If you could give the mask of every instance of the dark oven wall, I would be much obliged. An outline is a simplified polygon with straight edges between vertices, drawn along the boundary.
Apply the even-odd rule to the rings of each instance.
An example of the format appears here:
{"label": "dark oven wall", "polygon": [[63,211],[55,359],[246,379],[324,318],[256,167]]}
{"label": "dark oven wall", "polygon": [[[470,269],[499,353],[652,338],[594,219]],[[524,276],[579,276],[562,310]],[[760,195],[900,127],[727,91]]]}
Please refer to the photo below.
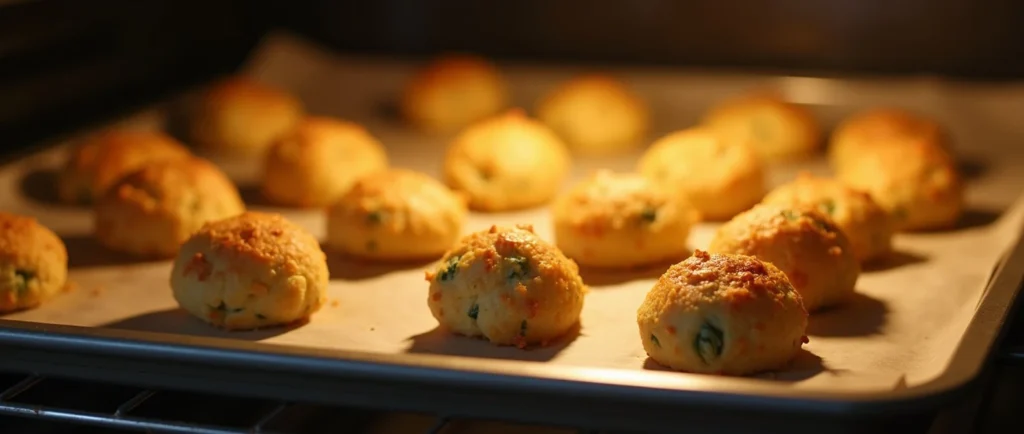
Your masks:
{"label": "dark oven wall", "polygon": [[858,0],[747,2],[712,0],[600,0],[438,1],[392,0],[361,1],[125,0],[0,0],[0,135],[4,153],[156,99],[234,68],[266,30],[284,26],[342,51],[420,55],[446,50],[466,50],[493,56],[580,62],[627,62],[756,69],[815,75],[898,73],[923,73],[989,79],[1018,78],[1024,71],[1024,2],[1001,0],[978,2],[966,0]]}

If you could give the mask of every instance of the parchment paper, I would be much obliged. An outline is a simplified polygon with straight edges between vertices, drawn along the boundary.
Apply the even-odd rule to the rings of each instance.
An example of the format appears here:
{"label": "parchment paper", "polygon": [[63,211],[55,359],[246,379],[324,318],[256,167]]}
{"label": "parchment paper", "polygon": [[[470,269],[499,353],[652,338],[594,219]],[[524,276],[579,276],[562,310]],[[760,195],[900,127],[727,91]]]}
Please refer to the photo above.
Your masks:
{"label": "parchment paper", "polygon": [[[969,211],[956,231],[896,236],[896,256],[886,264],[864,272],[857,283],[858,294],[849,305],[811,316],[810,342],[788,371],[762,375],[788,387],[877,391],[920,384],[942,373],[973,314],[996,264],[1022,233],[1024,202],[1020,197],[1024,179],[1019,113],[1024,113],[1024,85],[970,86],[927,79],[855,81],[788,77],[761,77],[690,70],[607,70],[627,80],[653,106],[655,129],[650,138],[694,124],[702,110],[717,100],[745,90],[769,86],[780,90],[789,100],[810,105],[826,127],[858,108],[879,105],[899,105],[933,115],[950,128],[969,180]],[[583,278],[591,286],[577,335],[531,351],[494,347],[484,341],[448,335],[437,327],[426,306],[427,285],[422,273],[431,263],[388,266],[330,258],[331,278],[329,302],[307,325],[250,332],[221,332],[177,310],[168,286],[169,262],[141,262],[100,248],[91,237],[91,211],[54,203],[51,176],[61,166],[69,142],[0,169],[0,209],[33,215],[64,238],[70,252],[72,290],[37,309],[6,316],[18,320],[232,338],[281,344],[387,353],[424,353],[630,369],[659,369],[643,352],[635,321],[636,308],[664,267],[622,273],[583,271]],[[449,137],[420,135],[394,119],[393,98],[417,64],[409,61],[338,57],[287,34],[268,36],[247,65],[246,72],[294,91],[313,113],[339,116],[365,124],[387,147],[392,163],[438,176],[443,149]],[[562,80],[587,69],[509,63],[501,66],[512,84],[516,104],[530,109],[541,94]],[[251,187],[259,166],[250,161],[228,161],[211,156],[238,182],[252,209],[280,212],[322,237],[324,219],[320,212],[280,209],[263,205]],[[532,223],[542,237],[551,240],[550,216],[546,208],[513,213],[472,215],[466,233],[495,224]],[[165,105],[123,120],[125,127],[174,129],[174,111]],[[599,167],[630,171],[635,165],[637,155],[598,159],[576,158],[574,180]],[[772,183],[785,182],[802,168],[827,175],[825,164],[820,161],[771,169]],[[716,226],[702,223],[690,237],[691,247],[705,248]]]}

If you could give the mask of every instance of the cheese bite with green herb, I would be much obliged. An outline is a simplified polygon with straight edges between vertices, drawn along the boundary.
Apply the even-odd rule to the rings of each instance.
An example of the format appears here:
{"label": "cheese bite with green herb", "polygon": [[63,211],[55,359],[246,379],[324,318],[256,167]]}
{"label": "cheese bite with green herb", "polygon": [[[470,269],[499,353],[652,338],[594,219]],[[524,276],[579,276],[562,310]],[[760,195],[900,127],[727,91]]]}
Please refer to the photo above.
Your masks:
{"label": "cheese bite with green herb", "polygon": [[855,256],[862,263],[884,258],[891,252],[893,231],[888,213],[877,204],[868,193],[854,189],[833,178],[818,177],[807,173],[800,173],[794,181],[777,187],[764,198],[762,203],[785,206],[807,206],[816,208],[830,218],[842,230],[849,240]]}
{"label": "cheese bite with green herb", "polygon": [[4,313],[36,307],[61,291],[66,285],[68,266],[67,250],[62,240],[53,232],[30,217],[0,212],[0,313]]}
{"label": "cheese bite with green herb", "polygon": [[719,227],[707,250],[712,253],[734,254],[754,256],[777,267],[785,273],[793,287],[801,294],[805,308],[812,313],[821,308],[842,304],[853,294],[861,268],[847,237],[833,221],[814,207],[786,206],[759,204]]}
{"label": "cheese bite with green herb", "polygon": [[730,140],[750,145],[761,157],[768,161],[781,161],[805,158],[811,155],[821,147],[822,141],[820,129],[811,113],[803,107],[786,101],[774,93],[753,93],[729,99],[711,108],[704,117],[703,123],[718,131]]}
{"label": "cheese bite with green herb", "polygon": [[492,226],[489,230],[474,233],[464,238],[442,258],[438,267],[426,272],[426,279],[429,283],[427,302],[432,314],[443,327],[457,334],[474,337],[481,336],[498,345],[512,345],[522,348],[537,344],[543,345],[568,333],[578,323],[587,290],[579,274],[577,265],[553,246],[539,238],[527,224],[512,228]]}
{"label": "cheese bite with green herb", "polygon": [[652,181],[638,174],[613,172],[601,170],[573,187],[554,202],[552,210],[556,245],[568,256],[583,266],[610,268],[639,266],[673,259],[677,261],[689,255],[687,241],[691,228],[699,219],[698,214],[682,197],[670,194]]}
{"label": "cheese bite with green herb", "polygon": [[467,217],[467,207],[464,199],[436,180],[424,174],[404,169],[391,169],[361,177],[327,212],[327,242],[331,249],[351,256],[379,260],[413,260],[439,257],[458,240]]}
{"label": "cheese bite with green herb", "polygon": [[781,271],[770,263],[749,256],[709,253],[698,250],[691,257],[673,266],[659,278],[638,309],[637,318],[642,345],[651,359],[660,364],[680,371],[724,375],[744,375],[783,368],[796,356],[808,340],[806,336],[808,317],[800,295]]}
{"label": "cheese bite with green herb", "polygon": [[650,117],[648,106],[620,80],[607,75],[585,75],[570,79],[553,90],[540,101],[537,108],[537,117],[556,132],[578,154],[597,155],[619,153],[638,147],[649,129]]}
{"label": "cheese bite with green herb", "polygon": [[300,322],[306,320],[324,305],[329,279],[326,257],[315,236],[276,213],[247,212],[240,215],[206,224],[183,244],[174,262],[170,278],[174,298],[184,310],[210,324],[229,330],[248,330]]}

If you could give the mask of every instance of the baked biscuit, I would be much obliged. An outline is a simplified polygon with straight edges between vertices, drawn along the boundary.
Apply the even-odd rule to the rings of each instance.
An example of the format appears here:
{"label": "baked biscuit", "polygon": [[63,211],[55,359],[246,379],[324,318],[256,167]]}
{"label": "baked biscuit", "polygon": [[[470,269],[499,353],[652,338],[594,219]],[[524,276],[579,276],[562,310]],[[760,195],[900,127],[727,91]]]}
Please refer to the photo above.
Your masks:
{"label": "baked biscuit", "polygon": [[682,194],[705,220],[716,221],[725,220],[757,203],[763,196],[765,189],[765,174],[762,162],[751,148],[740,143],[728,141],[716,131],[706,127],[696,127],[672,133],[656,141],[641,157],[638,164],[639,172],[671,191]]}
{"label": "baked biscuit", "polygon": [[435,133],[455,131],[475,122],[496,114],[507,107],[509,103],[509,92],[506,84],[497,67],[481,57],[465,55],[449,55],[438,58],[414,75],[404,90],[399,103],[402,116],[408,123],[421,130]]}
{"label": "baked biscuit", "polygon": [[871,153],[873,149],[911,140],[934,143],[945,148],[946,135],[941,127],[935,121],[904,109],[889,107],[881,107],[868,110],[854,114],[840,123],[832,134],[828,154],[830,164],[834,170],[841,170],[842,166],[862,155]]}
{"label": "baked biscuit", "polygon": [[816,121],[809,111],[802,107],[785,101],[773,94],[753,94],[728,100],[710,109],[702,121],[707,125],[718,130],[729,140],[749,144],[763,158],[769,161],[793,160],[805,157],[817,151],[821,144],[821,133]]}
{"label": "baked biscuit", "polygon": [[556,245],[568,256],[582,266],[601,267],[631,267],[686,257],[688,253],[687,240],[691,229],[698,219],[696,211],[680,196],[671,194],[639,174],[599,171],[572,188],[554,202],[552,210]]}
{"label": "baked biscuit", "polygon": [[559,86],[540,101],[537,110],[538,119],[547,125],[567,143],[572,150],[582,154],[607,154],[621,152],[636,147],[644,137],[649,127],[649,108],[624,83],[612,77],[600,75],[587,75],[574,78]]}
{"label": "baked biscuit", "polygon": [[303,321],[319,310],[325,302],[329,276],[325,255],[315,237],[302,228],[277,214],[247,212],[240,215],[206,224],[182,245],[174,263],[170,278],[174,297],[181,307],[193,315],[215,326],[231,330],[254,329]]}
{"label": "baked biscuit", "polygon": [[860,272],[860,268],[846,235],[825,215],[813,208],[770,205],[760,204],[720,226],[710,244],[708,251],[712,253],[723,253],[755,256],[763,261],[771,263],[783,271],[793,286],[801,294],[805,308],[810,312],[842,303],[852,295]]}
{"label": "baked biscuit", "polygon": [[386,169],[388,158],[382,145],[361,126],[350,122],[323,117],[308,117],[299,122],[293,129],[274,140],[266,155],[262,185],[263,195],[270,201],[279,205],[303,207],[322,207],[334,203],[352,184],[354,180],[366,174]]}
{"label": "baked biscuit", "polygon": [[50,230],[37,222],[34,218],[0,212],[0,314],[35,307],[51,298],[65,287],[67,277],[68,261],[66,248],[62,240]]}
{"label": "baked biscuit", "polygon": [[807,341],[806,332],[808,317],[800,296],[783,273],[772,264],[749,256],[708,253],[698,250],[689,258],[669,268],[647,294],[637,313],[641,341],[647,354],[658,363],[679,371],[726,375],[745,375],[784,367],[796,356]]}
{"label": "baked biscuit", "polygon": [[764,198],[762,203],[774,205],[799,207],[804,206],[815,207],[832,219],[848,238],[856,258],[862,263],[883,258],[891,252],[893,231],[888,213],[877,204],[868,193],[854,189],[833,178],[818,177],[807,173],[802,173],[792,182],[777,187]]}
{"label": "baked biscuit", "polygon": [[196,145],[214,153],[230,155],[260,155],[279,136],[291,129],[300,119],[303,113],[302,103],[295,97],[283,90],[249,77],[235,76],[223,80],[213,85],[202,95],[191,123],[191,136]]}
{"label": "baked biscuit", "polygon": [[152,162],[187,158],[191,155],[187,148],[169,136],[161,132],[124,129],[112,129],[97,134],[86,139],[72,151],[64,169],[59,175],[58,186],[58,196],[62,202],[76,204],[91,204],[122,176],[148,163]]}
{"label": "baked biscuit", "polygon": [[567,148],[553,132],[542,124],[527,117],[520,110],[513,110],[504,114],[481,121],[469,127],[457,136],[448,148],[444,162],[444,180],[451,189],[467,194],[470,209],[490,212],[522,209],[541,205],[551,200],[558,192],[569,172],[571,161]]}
{"label": "baked biscuit", "polygon": [[437,269],[426,272],[426,278],[429,282],[428,303],[431,312],[441,325],[455,333],[468,336],[483,336],[494,344],[524,347],[535,344],[544,344],[568,333],[579,320],[586,290],[575,263],[566,257],[555,247],[540,239],[528,225],[511,228],[495,227],[466,236],[443,257]]}
{"label": "baked biscuit", "polygon": [[182,242],[208,222],[235,216],[246,210],[236,186],[216,166],[198,157],[179,160],[152,163],[125,176],[99,199],[95,207],[95,234],[100,243],[111,249],[143,257],[170,258],[174,256]]}
{"label": "baked biscuit", "polygon": [[459,239],[467,214],[465,200],[428,175],[402,169],[392,169],[365,176],[357,180],[350,190],[327,210],[327,242],[332,249],[351,256],[385,260],[409,260],[439,257]]}

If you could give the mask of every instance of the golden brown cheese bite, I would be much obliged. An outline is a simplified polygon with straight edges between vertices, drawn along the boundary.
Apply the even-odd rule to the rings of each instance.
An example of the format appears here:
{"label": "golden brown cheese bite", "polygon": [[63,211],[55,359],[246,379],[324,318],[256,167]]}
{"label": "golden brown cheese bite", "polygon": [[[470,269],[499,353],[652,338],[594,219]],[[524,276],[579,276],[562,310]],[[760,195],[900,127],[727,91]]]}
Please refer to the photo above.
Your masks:
{"label": "golden brown cheese bite", "polygon": [[478,122],[460,133],[449,146],[444,161],[444,180],[449,187],[466,195],[471,209],[490,212],[515,210],[538,206],[548,202],[556,195],[569,173],[571,162],[569,153],[566,147],[551,130],[542,124],[525,116],[520,110],[512,110],[504,114]]}
{"label": "golden brown cheese bite", "polygon": [[632,149],[639,145],[649,128],[649,110],[645,103],[622,82],[612,77],[603,75],[584,75],[572,79],[560,85],[540,101],[537,108],[538,119],[546,124],[568,144],[571,149],[582,154],[610,154]]}
{"label": "golden brown cheese bite", "polygon": [[0,212],[0,313],[6,313],[38,306],[58,293],[64,288],[67,280],[68,258],[65,245],[61,239],[50,230],[37,222],[34,218],[8,213]]}
{"label": "golden brown cheese bite", "polygon": [[249,77],[235,76],[217,82],[202,95],[191,123],[191,136],[196,145],[210,152],[231,155],[258,155],[264,152],[274,139],[291,129],[303,115],[303,107],[299,99],[284,90]]}
{"label": "golden brown cheese bite", "polygon": [[520,226],[513,228],[495,227],[468,235],[443,257],[437,269],[428,271],[425,278],[429,281],[428,304],[432,314],[442,326],[455,333],[468,336],[482,336],[497,345],[514,345],[521,348],[535,344],[543,345],[569,332],[578,321],[583,305],[586,289],[578,273],[577,265],[558,250],[535,235],[531,226]]}
{"label": "golden brown cheese bite", "polygon": [[317,240],[307,231],[277,214],[247,212],[240,215],[206,224],[182,245],[173,265],[170,281],[174,297],[181,307],[193,315],[212,325],[230,330],[246,330],[288,324],[306,320],[324,305],[329,279],[326,257]]}
{"label": "golden brown cheese bite", "polygon": [[931,142],[938,146],[945,148],[947,139],[945,133],[938,123],[931,119],[907,110],[893,107],[880,107],[859,112],[842,121],[832,134],[828,154],[829,162],[834,170],[839,171],[847,164],[861,156],[872,153],[874,148],[891,146],[895,143],[910,141]]}
{"label": "golden brown cheese bite", "polygon": [[691,229],[698,219],[698,214],[682,197],[669,193],[650,180],[638,174],[612,172],[603,170],[597,172],[573,187],[554,202],[552,211],[556,244],[568,256],[583,266],[602,267],[631,267],[686,257],[689,252],[687,241]]}
{"label": "golden brown cheese bite", "polygon": [[727,100],[709,110],[703,120],[705,124],[717,130],[729,140],[748,144],[763,158],[769,161],[793,160],[809,156],[818,150],[821,144],[821,133],[816,121],[809,111],[802,107],[785,101],[775,94],[757,93]]}
{"label": "golden brown cheese bite", "polygon": [[806,332],[808,317],[800,296],[782,272],[770,263],[749,256],[708,253],[698,250],[691,257],[669,269],[647,294],[636,315],[643,347],[651,359],[672,369],[689,372],[728,375],[742,375],[783,368],[796,356],[807,341]]}
{"label": "golden brown cheese bite", "polygon": [[266,155],[262,183],[262,194],[271,202],[279,205],[301,207],[322,207],[334,203],[361,176],[386,169],[388,165],[388,158],[382,145],[361,126],[350,122],[324,117],[309,117],[303,119],[293,128],[273,141]]}
{"label": "golden brown cheese bite", "polygon": [[466,55],[446,55],[436,59],[413,76],[405,88],[400,101],[400,110],[405,120],[418,129],[434,133],[448,132],[460,129],[472,123],[496,114],[507,107],[509,103],[509,92],[506,84],[497,67],[481,57]]}
{"label": "golden brown cheese bite", "polygon": [[757,203],[765,193],[765,174],[762,162],[751,148],[740,143],[729,141],[714,130],[706,127],[695,127],[670,134],[656,141],[641,157],[638,164],[638,171],[665,188],[686,198],[705,220],[715,221],[726,220]]}
{"label": "golden brown cheese bite", "polygon": [[111,129],[89,137],[73,149],[64,169],[59,175],[58,186],[58,196],[62,202],[72,204],[91,204],[113,184],[123,176],[146,164],[153,162],[188,158],[191,154],[188,149],[174,139],[162,132],[124,129]]}
{"label": "golden brown cheese bite", "polygon": [[759,204],[719,227],[709,246],[708,252],[749,255],[773,264],[784,272],[795,289],[801,294],[804,305],[809,312],[843,303],[852,295],[860,272],[860,268],[847,237],[829,218],[814,208],[782,206]]}
{"label": "golden brown cheese bite", "polygon": [[208,161],[194,157],[186,159],[152,163],[125,176],[99,199],[95,207],[95,228],[98,241],[110,249],[144,257],[171,258],[176,254],[181,243],[206,223],[240,214],[245,211],[245,206],[236,187],[221,170]]}
{"label": "golden brown cheese bite", "polygon": [[439,257],[458,240],[468,215],[465,200],[434,179],[424,174],[403,169],[393,169],[364,176],[357,180],[351,189],[327,210],[327,241],[332,249],[356,257],[385,260],[410,260]]}

